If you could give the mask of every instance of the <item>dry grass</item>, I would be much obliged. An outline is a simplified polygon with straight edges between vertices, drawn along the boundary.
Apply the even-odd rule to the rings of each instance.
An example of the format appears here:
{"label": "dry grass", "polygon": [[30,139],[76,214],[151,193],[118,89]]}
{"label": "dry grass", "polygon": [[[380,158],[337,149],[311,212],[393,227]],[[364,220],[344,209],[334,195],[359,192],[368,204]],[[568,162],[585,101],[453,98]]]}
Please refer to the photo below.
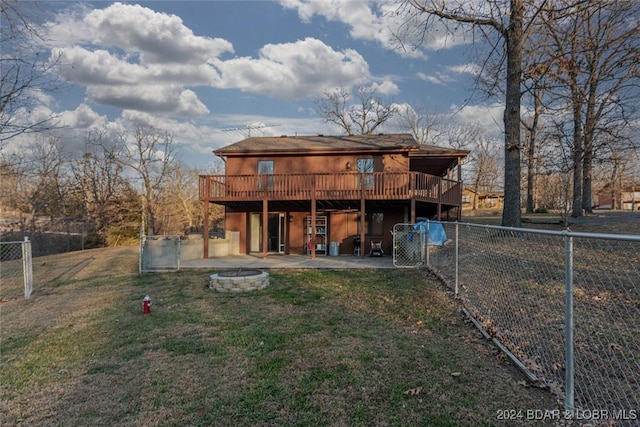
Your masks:
{"label": "dry grass", "polygon": [[[171,274],[137,275],[137,248],[122,248],[61,255],[35,260],[34,271],[39,278],[31,301],[8,297],[0,306],[2,350],[0,372],[0,425],[335,425],[432,425],[437,426],[518,425],[495,418],[499,409],[553,409],[558,405],[549,393],[527,386],[521,373],[503,359],[462,316],[447,294],[419,270],[352,271],[271,271],[271,285],[263,291],[239,295],[219,294],[205,287],[208,272],[183,272]],[[153,303],[151,316],[142,316],[142,296],[150,293]]]}
{"label": "dry grass", "polygon": [[[460,300],[494,338],[498,339],[563,400],[564,396],[565,366],[564,358],[565,296],[565,247],[562,235],[552,236],[464,226],[460,228],[459,243],[460,266],[459,270]],[[638,406],[638,388],[640,384],[638,353],[640,342],[640,295],[639,288],[640,244],[626,241],[611,239],[574,237],[572,250],[574,334],[575,402],[577,407],[588,409],[599,408],[603,409],[634,408]],[[571,231],[617,234],[638,234],[640,230],[640,213],[615,212],[582,219],[570,226]],[[432,252],[431,263],[451,287],[455,281],[455,256],[453,244]],[[561,230],[560,226],[546,220],[546,228]]]}

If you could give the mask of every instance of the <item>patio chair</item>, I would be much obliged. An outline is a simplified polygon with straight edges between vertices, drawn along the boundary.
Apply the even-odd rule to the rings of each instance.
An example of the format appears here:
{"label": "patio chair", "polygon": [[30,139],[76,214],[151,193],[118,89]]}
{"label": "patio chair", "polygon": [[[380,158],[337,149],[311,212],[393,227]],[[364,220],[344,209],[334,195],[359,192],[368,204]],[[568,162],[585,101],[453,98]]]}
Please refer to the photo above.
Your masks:
{"label": "patio chair", "polygon": [[369,254],[370,257],[374,257],[379,256],[381,257],[384,256],[384,252],[382,248],[382,241],[371,241],[371,248]]}

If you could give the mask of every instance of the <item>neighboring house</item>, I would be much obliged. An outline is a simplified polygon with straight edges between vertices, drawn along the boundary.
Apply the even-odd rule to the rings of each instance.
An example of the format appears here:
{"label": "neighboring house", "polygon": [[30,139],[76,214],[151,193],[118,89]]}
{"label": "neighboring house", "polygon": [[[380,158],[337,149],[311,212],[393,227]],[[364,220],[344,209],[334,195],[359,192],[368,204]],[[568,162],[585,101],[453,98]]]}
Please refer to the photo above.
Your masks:
{"label": "neighboring house", "polygon": [[469,210],[474,209],[474,204],[476,209],[502,209],[504,206],[504,194],[500,192],[476,192],[468,187],[464,187],[462,195],[462,210]]}
{"label": "neighboring house", "polygon": [[[392,243],[391,231],[395,223],[414,223],[417,218],[460,219],[461,195],[461,161],[468,155],[468,151],[418,144],[410,134],[378,134],[380,135],[251,137],[215,151],[225,162],[225,175],[200,175],[200,200],[225,206],[225,230],[239,233],[240,253],[257,253],[306,254],[316,257],[316,253],[335,255],[338,247],[341,254],[354,254],[356,236],[362,241],[360,255],[368,254],[372,242],[382,242],[382,248],[389,255]],[[208,239],[204,239],[204,257],[208,258]],[[205,217],[205,236],[208,235],[208,218]]]}
{"label": "neighboring house", "polygon": [[640,185],[632,185],[616,186],[611,184],[607,184],[598,192],[597,197],[598,202],[596,206],[601,209],[628,210],[640,210]]}
{"label": "neighboring house", "polygon": [[504,206],[504,194],[500,192],[489,192],[480,194],[478,208],[483,209],[502,209]]}
{"label": "neighboring house", "polygon": [[468,210],[473,209],[474,205],[474,200],[477,207],[477,196],[478,198],[477,192],[467,187],[463,188],[461,203],[462,210]]}

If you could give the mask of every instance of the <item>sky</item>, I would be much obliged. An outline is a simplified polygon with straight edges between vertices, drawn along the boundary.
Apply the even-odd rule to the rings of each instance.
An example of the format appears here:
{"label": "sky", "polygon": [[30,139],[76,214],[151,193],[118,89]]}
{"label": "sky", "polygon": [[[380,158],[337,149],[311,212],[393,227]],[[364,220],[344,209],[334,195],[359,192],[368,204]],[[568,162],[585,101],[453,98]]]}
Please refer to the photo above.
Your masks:
{"label": "sky", "polygon": [[[494,132],[500,133],[502,106],[498,101],[485,99],[474,91],[473,74],[477,68],[473,63],[468,39],[461,34],[449,35],[434,27],[418,47],[400,46],[395,36],[400,20],[393,2],[385,0],[327,0],[81,2],[43,1],[44,17],[40,23],[44,39],[43,52],[56,62],[55,71],[65,84],[63,88],[40,97],[41,104],[31,114],[57,114],[63,127],[59,135],[69,151],[81,150],[83,138],[91,131],[107,128],[115,131],[136,124],[169,131],[173,134],[178,159],[191,166],[205,168],[214,162],[213,150],[251,136],[337,134],[342,131],[324,122],[317,111],[317,99],[326,92],[339,88],[374,88],[377,95],[388,102],[412,107],[457,123],[479,123]],[[380,130],[388,133],[410,131],[393,123]]]}

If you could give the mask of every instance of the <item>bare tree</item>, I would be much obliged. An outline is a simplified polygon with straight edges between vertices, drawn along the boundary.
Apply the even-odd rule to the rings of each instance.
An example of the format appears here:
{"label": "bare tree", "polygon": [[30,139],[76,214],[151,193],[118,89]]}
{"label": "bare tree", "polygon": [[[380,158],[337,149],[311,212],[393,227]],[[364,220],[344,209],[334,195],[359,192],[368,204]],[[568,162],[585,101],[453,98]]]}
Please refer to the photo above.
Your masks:
{"label": "bare tree", "polygon": [[111,157],[121,164],[126,169],[130,169],[139,181],[139,187],[141,194],[142,216],[143,228],[148,235],[154,235],[156,231],[156,214],[158,197],[166,184],[169,169],[173,162],[173,135],[167,132],[148,127],[138,126],[133,131],[121,133],[119,140],[112,146],[108,142],[103,145]]}
{"label": "bare tree", "polygon": [[86,137],[84,153],[73,162],[72,168],[75,179],[77,196],[82,205],[81,217],[95,224],[96,232],[100,244],[105,243],[109,227],[119,222],[122,218],[121,211],[126,205],[124,196],[127,192],[127,184],[123,175],[123,166],[114,158],[113,153],[105,148],[105,134],[100,132],[90,134]]}
{"label": "bare tree", "polygon": [[61,217],[67,214],[67,196],[70,189],[70,181],[65,170],[66,158],[59,145],[59,141],[54,138],[42,135],[23,149],[19,155],[15,156],[11,162],[4,161],[2,165],[2,205],[20,213],[23,225],[27,221],[32,234],[35,230],[35,224],[38,217],[45,216],[52,218]]}
{"label": "bare tree", "polygon": [[461,125],[452,125],[447,127],[442,131],[443,135],[440,139],[452,148],[469,150],[470,153],[464,161],[463,166],[466,181],[471,182],[470,187],[474,193],[474,197],[472,201],[472,209],[477,209],[477,195],[481,192],[493,192],[497,190],[499,179],[499,174],[501,163],[499,150],[496,141],[484,134],[479,124],[465,124]]}
{"label": "bare tree", "polygon": [[418,28],[425,35],[435,23],[443,23],[450,31],[455,31],[446,23],[456,23],[469,24],[487,36],[486,40],[494,42],[484,29],[492,29],[494,34],[498,34],[503,45],[492,43],[491,51],[504,56],[506,64],[505,70],[504,153],[505,167],[504,171],[505,193],[502,226],[521,226],[521,205],[520,172],[521,168],[520,133],[520,117],[522,61],[523,45],[526,35],[525,17],[532,20],[538,9],[523,0],[493,1],[480,4],[471,1],[467,4],[455,1],[435,0],[406,0],[403,2],[406,13],[406,27]]}
{"label": "bare tree", "polygon": [[162,224],[159,228],[166,233],[177,234],[195,229],[202,203],[198,199],[198,179],[199,171],[195,169],[178,162],[174,162],[167,171],[167,181],[163,189],[161,196],[162,202],[158,210],[160,214]]}
{"label": "bare tree", "polygon": [[551,74],[559,84],[555,92],[556,102],[567,107],[572,117],[573,135],[571,140],[573,172],[573,201],[572,216],[577,217],[592,210],[592,187],[593,163],[598,157],[598,153],[613,134],[620,135],[622,130],[630,124],[630,118],[636,114],[637,99],[640,94],[640,28],[637,24],[637,18],[640,13],[640,4],[634,1],[605,0],[597,2],[581,2],[572,0],[554,2],[555,8],[549,11],[547,19],[543,21],[545,34],[549,41],[546,47],[551,59]]}
{"label": "bare tree", "polygon": [[380,98],[376,96],[376,88],[361,87],[351,93],[346,88],[339,88],[334,91],[324,91],[324,97],[316,99],[316,105],[320,116],[324,118],[325,123],[332,123],[340,127],[348,135],[372,135],[376,129],[393,117],[396,112],[393,104],[385,102]]}
{"label": "bare tree", "polygon": [[2,50],[0,57],[0,150],[8,139],[24,133],[41,132],[52,128],[55,124],[53,115],[33,121],[28,113],[38,102],[37,92],[45,90],[50,92],[57,89],[58,83],[52,70],[58,61],[42,54],[40,44],[43,40],[36,26],[32,23],[33,15],[38,11],[36,2],[12,0],[0,0],[0,16],[2,23],[0,27],[0,43]]}
{"label": "bare tree", "polygon": [[438,115],[434,112],[420,106],[416,107],[408,104],[404,104],[396,106],[397,115],[396,116],[396,122],[398,127],[404,129],[409,129],[415,140],[420,144],[434,144],[439,135],[439,124]]}

